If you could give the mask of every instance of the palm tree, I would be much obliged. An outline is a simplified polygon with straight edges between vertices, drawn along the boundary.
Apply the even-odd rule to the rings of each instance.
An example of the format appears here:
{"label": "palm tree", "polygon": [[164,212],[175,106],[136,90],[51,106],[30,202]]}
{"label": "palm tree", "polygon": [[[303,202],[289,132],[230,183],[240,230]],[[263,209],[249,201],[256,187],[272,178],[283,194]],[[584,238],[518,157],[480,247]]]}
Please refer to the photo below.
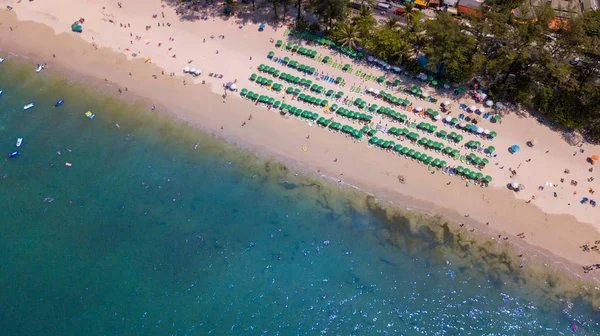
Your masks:
{"label": "palm tree", "polygon": [[396,28],[399,22],[397,21],[399,20],[394,17],[390,17],[385,21],[385,25],[386,25],[391,29],[392,29]]}
{"label": "palm tree", "polygon": [[344,26],[340,28],[339,32],[339,36],[337,42],[341,44],[343,48],[345,46],[352,50],[356,50],[361,42],[360,32],[356,26],[352,25],[345,24]]}

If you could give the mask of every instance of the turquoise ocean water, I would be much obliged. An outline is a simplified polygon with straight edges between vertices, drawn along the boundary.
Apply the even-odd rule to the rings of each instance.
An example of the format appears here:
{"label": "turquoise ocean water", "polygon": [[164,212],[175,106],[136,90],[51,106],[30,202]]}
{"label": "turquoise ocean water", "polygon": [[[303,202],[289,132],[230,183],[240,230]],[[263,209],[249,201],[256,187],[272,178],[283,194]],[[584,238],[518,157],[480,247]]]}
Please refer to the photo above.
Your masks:
{"label": "turquoise ocean water", "polygon": [[[36,74],[32,64],[7,61],[0,65],[0,167],[0,324],[3,335],[395,335],[572,335],[571,322],[575,321],[582,336],[600,332],[598,316],[583,302],[555,301],[536,294],[517,281],[505,284],[500,275],[444,263],[451,256],[430,236],[403,230],[403,219],[387,222],[381,212],[356,208],[342,192],[333,192],[310,178],[295,175],[280,164],[259,160],[250,154],[140,106],[133,106],[47,73]],[[20,157],[8,159],[18,137],[24,137]],[[89,109],[97,115],[92,121],[83,116]],[[60,98],[67,102],[58,109],[51,106]],[[36,106],[27,112],[21,108],[30,101]]]}

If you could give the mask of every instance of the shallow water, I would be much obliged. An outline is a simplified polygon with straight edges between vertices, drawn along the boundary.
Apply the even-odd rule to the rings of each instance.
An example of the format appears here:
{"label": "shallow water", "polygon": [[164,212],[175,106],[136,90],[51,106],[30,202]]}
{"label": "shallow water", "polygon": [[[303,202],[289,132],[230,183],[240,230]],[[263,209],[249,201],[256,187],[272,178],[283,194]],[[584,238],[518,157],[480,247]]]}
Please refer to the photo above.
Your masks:
{"label": "shallow water", "polygon": [[[556,302],[531,293],[528,288],[504,283],[495,275],[443,262],[456,257],[423,232],[412,234],[402,229],[409,219],[387,222],[380,213],[357,208],[343,191],[334,191],[309,178],[296,175],[280,164],[262,161],[248,153],[149,110],[146,106],[130,105],[48,73],[34,74],[35,65],[6,61],[0,67],[0,147],[5,155],[14,150],[17,137],[24,137],[20,157],[0,160],[0,183],[0,319],[4,335],[280,335],[301,334],[362,335],[373,334],[420,335],[572,335],[570,321],[576,321],[580,334],[600,333],[598,321],[585,303]],[[32,101],[37,106],[26,112],[21,107]],[[90,121],[83,114],[90,109],[97,117]],[[60,108],[51,107],[60,98],[67,102]]]}

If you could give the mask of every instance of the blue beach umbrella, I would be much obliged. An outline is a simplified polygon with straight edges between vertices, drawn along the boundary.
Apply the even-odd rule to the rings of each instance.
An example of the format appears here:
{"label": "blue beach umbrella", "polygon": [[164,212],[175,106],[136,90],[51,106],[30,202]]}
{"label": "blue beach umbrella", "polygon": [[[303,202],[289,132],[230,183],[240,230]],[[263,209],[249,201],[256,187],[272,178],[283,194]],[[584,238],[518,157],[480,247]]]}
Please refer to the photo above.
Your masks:
{"label": "blue beach umbrella", "polygon": [[519,151],[520,149],[521,148],[517,145],[513,145],[510,147],[510,151],[513,153],[515,153]]}

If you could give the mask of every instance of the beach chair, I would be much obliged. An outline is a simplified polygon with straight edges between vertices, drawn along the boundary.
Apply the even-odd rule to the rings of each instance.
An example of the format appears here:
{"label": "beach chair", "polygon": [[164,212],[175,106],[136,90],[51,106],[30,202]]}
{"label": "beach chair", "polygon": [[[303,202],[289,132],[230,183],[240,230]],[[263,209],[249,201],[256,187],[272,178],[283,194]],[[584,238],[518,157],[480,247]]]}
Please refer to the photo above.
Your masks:
{"label": "beach chair", "polygon": [[465,119],[465,115],[463,114],[459,114],[459,118],[460,120],[464,120]]}
{"label": "beach chair", "polygon": [[583,204],[587,202],[588,200],[588,198],[587,197],[583,197],[581,201],[580,200],[580,204]]}
{"label": "beach chair", "polygon": [[488,119],[489,115],[489,113],[485,113],[483,116],[484,119]]}
{"label": "beach chair", "polygon": [[338,64],[337,68],[340,70],[342,69],[342,64]]}

